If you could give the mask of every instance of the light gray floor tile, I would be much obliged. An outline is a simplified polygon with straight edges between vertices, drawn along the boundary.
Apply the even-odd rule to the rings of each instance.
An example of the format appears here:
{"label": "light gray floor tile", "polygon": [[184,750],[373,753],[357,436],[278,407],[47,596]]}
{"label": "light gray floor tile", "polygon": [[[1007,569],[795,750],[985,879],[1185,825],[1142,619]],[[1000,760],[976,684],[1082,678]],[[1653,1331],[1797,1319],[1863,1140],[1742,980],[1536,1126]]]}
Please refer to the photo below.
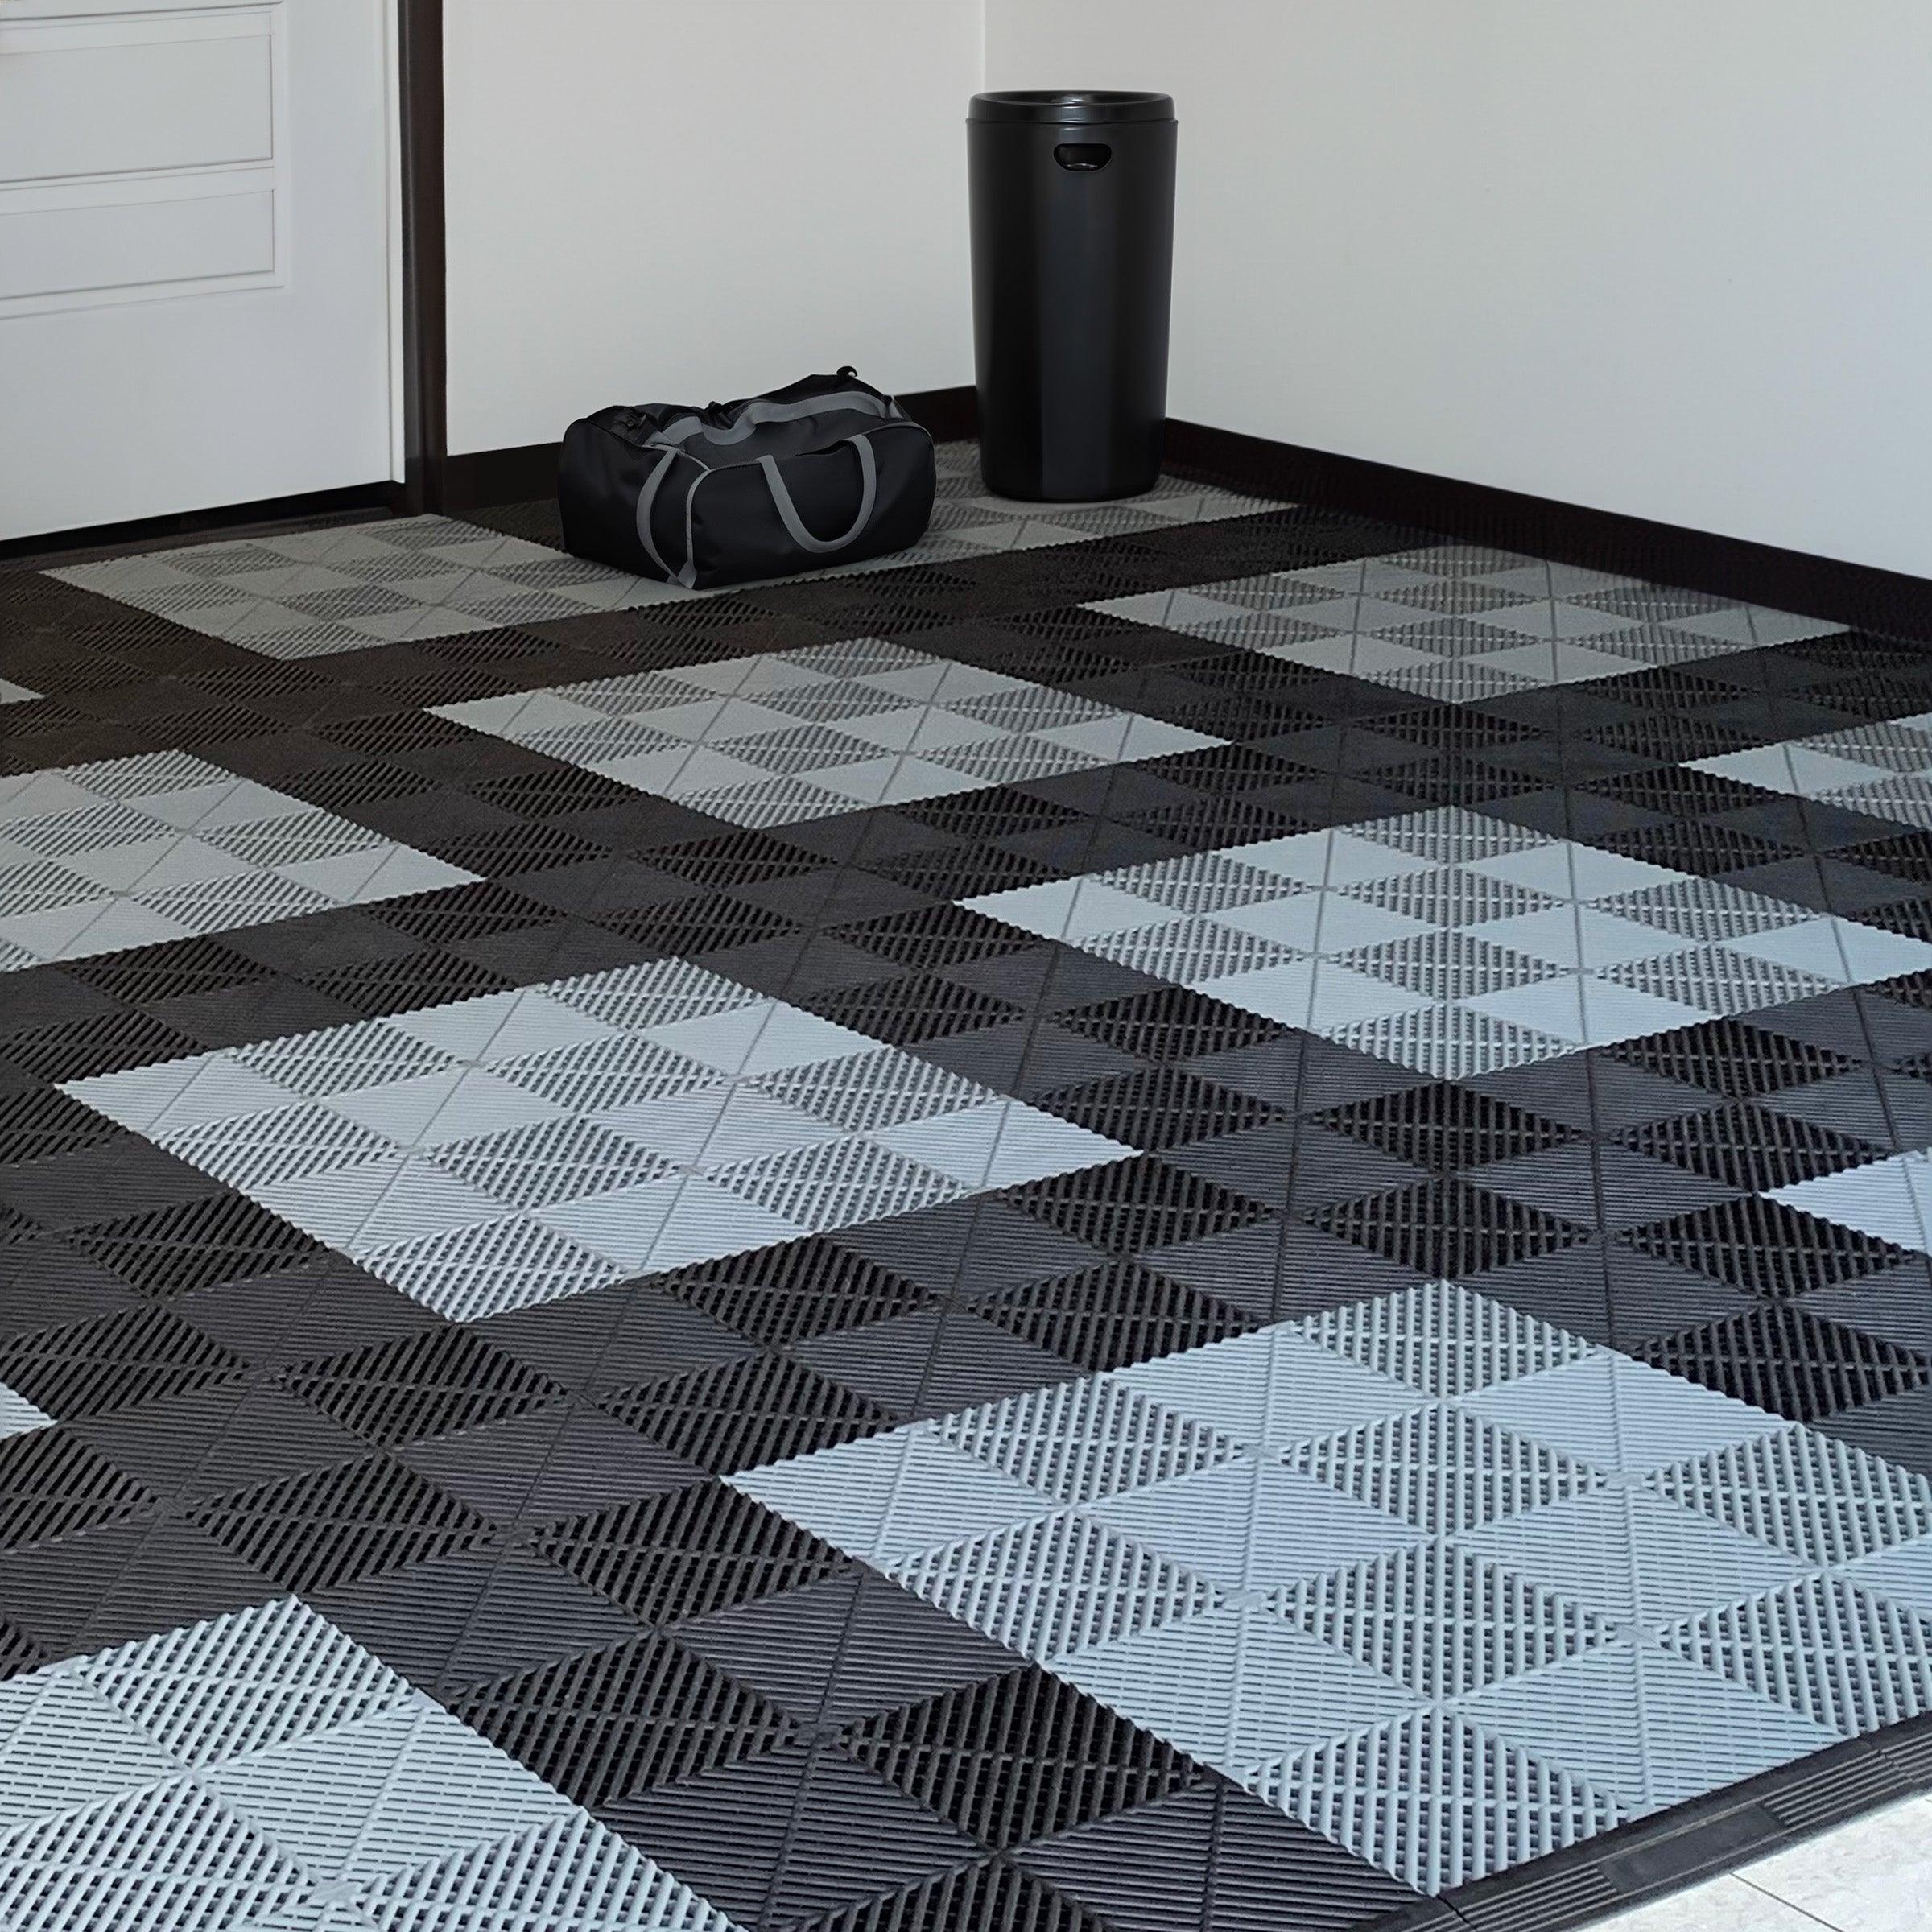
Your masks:
{"label": "light gray floor tile", "polygon": [[[68,1092],[257,1199],[437,1311],[459,1320],[583,1291],[626,1275],[667,1269],[1124,1158],[1131,1149],[799,1009],[674,959],[481,998],[70,1084]],[[477,1145],[596,1135],[603,1158],[567,1194],[539,1187],[514,1160],[472,1158]]]}
{"label": "light gray floor tile", "polygon": [[[1926,942],[1752,894],[1723,895],[1695,877],[1459,809],[1417,813],[1199,854],[1183,869],[1170,861],[980,895],[960,902],[976,911],[1437,1077],[1464,1078],[1926,968],[1932,961]],[[1452,963],[1424,949],[1459,948]]]}
{"label": "light gray floor tile", "polygon": [[[976,1629],[1011,1646],[1422,1891],[1443,1890],[1877,1728],[1916,1704],[1932,1671],[1932,1623],[1903,1600],[1925,1582],[1909,1566],[1918,1479],[1800,1427],[1615,1356],[1457,1286],[1411,1290],[743,1473],[727,1480]],[[1818,1566],[1873,1544],[1813,1522],[1802,1556],[1775,1505],[1823,1480],[1822,1456],[1892,1547],[1820,1583]],[[1682,1431],[1653,1475],[1674,1410]]]}
{"label": "light gray floor tile", "polygon": [[1932,712],[1852,727],[1809,738],[1753,748],[1691,762],[1690,768],[1752,785],[1922,828],[1932,827]]}
{"label": "light gray floor tile", "polygon": [[0,1686],[0,1747],[6,1748],[8,1815],[0,1822],[0,1910],[9,1924],[310,1927],[421,1923],[416,1907],[494,1931],[566,1922],[578,1932],[621,1932],[646,1924],[696,1932],[731,1932],[730,1922],[518,1762],[459,1722],[310,1608],[285,1598],[25,1674]]}
{"label": "light gray floor tile", "polygon": [[1769,1196],[1815,1216],[1924,1253],[1932,1250],[1932,1151],[1914,1150],[1869,1164],[1773,1190]]}
{"label": "light gray floor tile", "polygon": [[1686,1660],[1645,1644],[1618,1641],[1504,1682],[1459,1702],[1462,1717],[1616,1794],[1627,1816],[1642,1816],[1831,1745],[1846,1735]]}
{"label": "light gray floor tile", "polygon": [[19,854],[17,869],[0,861],[10,910],[0,919],[0,970],[86,956],[472,882],[477,875],[184,753],[163,753],[31,773],[0,782],[0,850]]}
{"label": "light gray floor tile", "polygon": [[1321,669],[1336,671],[1450,703],[1471,703],[1523,690],[1596,679],[1835,632],[1842,626],[1711,599],[1694,616],[1653,621],[1649,586],[1494,552],[1494,568],[1470,568],[1468,547],[1452,544],[1367,560],[1100,601],[1088,608]]}
{"label": "light gray floor tile", "polygon": [[[198,545],[65,567],[47,574],[271,657],[295,660],[406,641],[714,596],[627,573],[456,519],[427,516]],[[910,548],[845,568],[868,572],[1068,543],[1249,514],[1273,506],[1265,501],[1167,476],[1141,497],[1118,502],[1042,506],[1018,503],[985,493],[972,444],[939,446],[939,494],[929,531]]]}
{"label": "light gray floor tile", "polygon": [[869,804],[906,801],[1211,747],[1220,740],[973,667],[949,663],[881,639],[862,638],[786,653],[685,667],[440,707],[437,714],[744,825],[760,826],[844,813]]}

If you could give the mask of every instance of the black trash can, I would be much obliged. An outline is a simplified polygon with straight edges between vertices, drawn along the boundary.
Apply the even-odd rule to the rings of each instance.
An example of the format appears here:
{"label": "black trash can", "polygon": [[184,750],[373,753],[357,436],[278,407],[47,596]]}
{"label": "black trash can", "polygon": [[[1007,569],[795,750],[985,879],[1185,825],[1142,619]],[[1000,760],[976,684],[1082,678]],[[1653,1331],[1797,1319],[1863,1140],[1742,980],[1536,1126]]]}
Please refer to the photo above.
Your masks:
{"label": "black trash can", "polygon": [[1166,411],[1176,126],[1171,97],[1158,93],[1022,91],[979,93],[968,110],[968,153],[976,376],[982,469],[988,488],[1001,495],[1037,501],[1088,501],[1133,495],[1152,487],[1159,470]]}

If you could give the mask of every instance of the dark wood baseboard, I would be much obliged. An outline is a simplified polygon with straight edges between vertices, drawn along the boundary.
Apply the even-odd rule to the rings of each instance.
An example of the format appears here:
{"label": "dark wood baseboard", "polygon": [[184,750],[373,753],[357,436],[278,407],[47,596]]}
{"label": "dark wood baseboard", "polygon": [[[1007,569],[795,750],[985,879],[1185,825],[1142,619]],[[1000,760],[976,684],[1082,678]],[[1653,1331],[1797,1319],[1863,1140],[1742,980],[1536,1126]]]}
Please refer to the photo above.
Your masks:
{"label": "dark wood baseboard", "polygon": [[1166,446],[1169,463],[1206,478],[1289,499],[1410,524],[1443,535],[1759,604],[1905,638],[1932,642],[1931,580],[1170,419]]}
{"label": "dark wood baseboard", "polygon": [[[1170,419],[1166,460],[1178,469],[1236,488],[1414,526],[1425,531],[1768,605],[1893,637],[1932,644],[1932,580],[1900,573]],[[76,553],[138,543],[157,547],[279,523],[350,514],[378,515],[414,508],[418,493],[385,483],[0,542],[0,566],[76,559]],[[559,445],[548,443],[443,456],[436,464],[440,510],[451,514],[552,494]],[[902,406],[942,441],[971,437],[976,429],[976,396],[971,385],[902,394]]]}
{"label": "dark wood baseboard", "polygon": [[948,441],[974,437],[977,432],[976,389],[969,384],[898,395],[897,400],[909,415],[926,427],[936,440]]}
{"label": "dark wood baseboard", "polygon": [[469,510],[555,495],[559,443],[552,442],[448,455],[440,462],[439,510],[457,517]]}
{"label": "dark wood baseboard", "polygon": [[0,541],[0,567],[54,567],[85,560],[78,553],[124,550],[131,545],[157,549],[310,522],[357,517],[381,518],[394,514],[402,504],[402,485],[386,481],[23,537]]}
{"label": "dark wood baseboard", "polygon": [[[445,456],[441,463],[441,508],[449,514],[548,496],[555,493],[559,444],[552,442]],[[902,394],[897,398],[910,416],[926,427],[938,440],[950,440],[972,436],[976,426],[976,394],[971,385]]]}

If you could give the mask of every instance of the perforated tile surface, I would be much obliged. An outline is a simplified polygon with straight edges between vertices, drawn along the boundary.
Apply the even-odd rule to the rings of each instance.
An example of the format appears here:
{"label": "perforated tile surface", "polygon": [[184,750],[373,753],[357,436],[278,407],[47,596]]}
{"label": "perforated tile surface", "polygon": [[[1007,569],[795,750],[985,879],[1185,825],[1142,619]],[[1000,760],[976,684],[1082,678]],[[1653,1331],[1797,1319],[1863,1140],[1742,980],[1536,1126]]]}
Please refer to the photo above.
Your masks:
{"label": "perforated tile surface", "polygon": [[1866,1165],[1815,1175],[1771,1191],[1771,1197],[1817,1217],[1917,1252],[1932,1253],[1932,1150],[1914,1150]]}
{"label": "perforated tile surface", "polygon": [[10,1924],[33,1926],[102,1923],[281,1926],[459,1925],[504,1932],[564,1923],[590,1932],[647,1927],[729,1932],[730,1922],[511,1757],[494,1747],[298,1600],[287,1598],[25,1674],[0,1688],[0,1737],[8,1756],[10,1805],[0,1839],[0,1905]]}
{"label": "perforated tile surface", "polygon": [[439,708],[437,714],[739,824],[758,826],[840,815],[870,804],[896,804],[1208,748],[1221,741],[971,665],[952,663],[879,639],[861,639],[774,655],[732,659]]}
{"label": "perforated tile surface", "polygon": [[1932,1696],[1932,1625],[1906,1603],[1865,1590],[1843,1550],[1775,1548],[1761,1533],[1759,1468],[1800,1469],[1851,1455],[1857,1546],[1912,1545],[1932,1526],[1932,1482],[1439,1282],[739,1474],[733,1485],[1422,1891],[1440,1892],[1926,1708]]}
{"label": "perforated tile surface", "polygon": [[1132,1149],[752,989],[676,960],[612,970],[71,1083],[62,1090],[265,1206],[439,1313],[460,1321],[650,1274],[1125,1158]]}
{"label": "perforated tile surface", "polygon": [[1528,688],[1582,682],[1831,633],[1841,627],[1698,593],[1469,544],[1435,544],[1404,552],[1101,601],[1093,610],[1449,701],[1467,702]]}
{"label": "perforated tile surface", "polygon": [[226,542],[72,566],[54,573],[68,582],[270,657],[292,659],[636,605],[658,600],[667,587],[454,519],[431,516]]}
{"label": "perforated tile surface", "polygon": [[0,930],[15,947],[0,1002],[0,1925],[7,1932],[1443,1932],[1569,1924],[1705,1839],[1740,1858],[1764,1829],[1922,1777],[1932,1677],[1932,832],[1897,803],[1932,680],[1923,646],[1174,479],[1132,504],[1019,506],[988,498],[956,447],[926,542],[862,571],[692,597],[563,557],[553,504],[212,544],[0,580]]}
{"label": "perforated tile surface", "polygon": [[109,952],[474,882],[474,874],[345,819],[183,753],[143,755],[0,778],[0,971]]}
{"label": "perforated tile surface", "polygon": [[1693,762],[1692,768],[1769,791],[1792,795],[1925,829],[1932,828],[1932,712],[1921,715],[1856,726],[1784,744],[1761,746]]}
{"label": "perforated tile surface", "polygon": [[1481,1074],[1913,972],[1932,966],[1932,943],[1451,807],[1026,886],[962,902],[969,910],[1419,1071],[1452,1077]]}
{"label": "perforated tile surface", "polygon": [[[688,591],[572,556],[519,536],[436,515],[207,543],[66,567],[50,574],[65,581],[273,658],[295,659],[608,611],[683,603],[721,593]],[[1040,510],[986,496],[969,454],[954,446],[941,451],[938,498],[929,534],[909,551],[848,568],[848,573],[1067,543],[1092,536],[1166,529],[1241,514],[1262,506],[1252,498],[1170,477],[1133,502]],[[39,694],[5,683],[0,700]]]}

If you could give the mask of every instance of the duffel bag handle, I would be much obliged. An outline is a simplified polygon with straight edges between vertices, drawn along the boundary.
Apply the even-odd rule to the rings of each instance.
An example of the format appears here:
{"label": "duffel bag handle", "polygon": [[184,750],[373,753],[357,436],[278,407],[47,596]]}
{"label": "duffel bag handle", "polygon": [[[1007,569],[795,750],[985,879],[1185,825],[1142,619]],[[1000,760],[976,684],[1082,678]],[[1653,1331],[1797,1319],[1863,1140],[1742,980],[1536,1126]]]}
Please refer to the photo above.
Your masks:
{"label": "duffel bag handle", "polygon": [[660,554],[651,531],[651,519],[656,496],[665,473],[680,452],[675,447],[667,447],[640,490],[635,510],[635,527],[642,547],[666,580],[691,588],[694,574],[689,555],[682,568],[674,572]]}
{"label": "duffel bag handle", "polygon": [[873,516],[877,498],[877,479],[875,460],[869,437],[861,433],[844,439],[857,450],[862,480],[861,503],[856,519],[848,531],[836,538],[823,540],[810,532],[800,518],[774,456],[766,455],[758,458],[778,514],[788,535],[802,549],[816,555],[831,554],[849,546],[864,532]]}

